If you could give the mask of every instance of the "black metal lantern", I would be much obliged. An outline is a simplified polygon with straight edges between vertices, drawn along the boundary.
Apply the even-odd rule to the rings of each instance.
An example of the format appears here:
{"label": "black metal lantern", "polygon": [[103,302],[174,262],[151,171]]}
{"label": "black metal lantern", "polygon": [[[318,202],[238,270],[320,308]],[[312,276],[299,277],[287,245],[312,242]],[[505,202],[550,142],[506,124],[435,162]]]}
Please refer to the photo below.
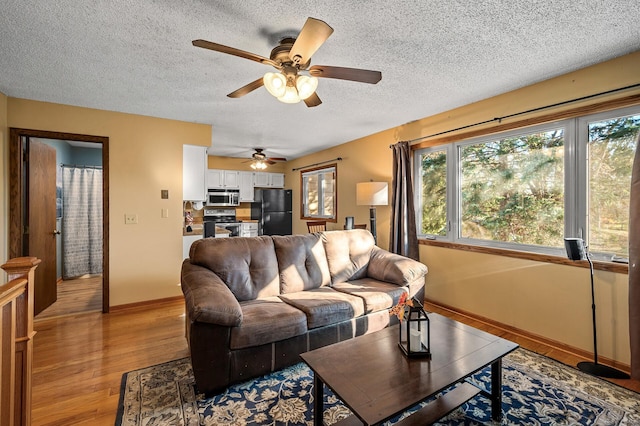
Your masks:
{"label": "black metal lantern", "polygon": [[429,319],[421,303],[414,298],[413,301],[413,306],[405,306],[404,321],[400,321],[399,346],[407,357],[424,357],[431,358],[430,343],[430,324]]}

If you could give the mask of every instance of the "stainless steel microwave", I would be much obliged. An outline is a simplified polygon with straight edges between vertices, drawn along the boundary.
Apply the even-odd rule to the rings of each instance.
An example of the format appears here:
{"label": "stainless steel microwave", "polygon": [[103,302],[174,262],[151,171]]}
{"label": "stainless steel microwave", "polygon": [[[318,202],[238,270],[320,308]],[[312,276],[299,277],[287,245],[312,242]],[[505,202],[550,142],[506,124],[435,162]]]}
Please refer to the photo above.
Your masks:
{"label": "stainless steel microwave", "polygon": [[239,189],[208,189],[207,196],[206,205],[209,206],[232,207],[239,205]]}

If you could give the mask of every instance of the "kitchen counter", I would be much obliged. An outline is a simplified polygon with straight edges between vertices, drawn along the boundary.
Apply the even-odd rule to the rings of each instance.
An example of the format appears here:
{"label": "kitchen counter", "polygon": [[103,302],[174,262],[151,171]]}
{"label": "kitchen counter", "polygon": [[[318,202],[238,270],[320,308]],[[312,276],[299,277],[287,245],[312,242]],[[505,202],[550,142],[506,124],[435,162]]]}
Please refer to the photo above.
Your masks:
{"label": "kitchen counter", "polygon": [[258,220],[256,219],[252,219],[249,217],[244,217],[238,216],[237,219],[238,222],[243,223],[258,223]]}
{"label": "kitchen counter", "polygon": [[[183,236],[202,235],[203,235],[204,230],[202,229],[204,228],[202,224],[196,224],[192,225],[192,230],[193,231],[189,232],[186,230],[186,226],[183,227]],[[218,227],[216,227],[216,232],[215,230],[216,235],[220,235],[225,234],[229,235],[231,232],[228,230],[224,228]]]}

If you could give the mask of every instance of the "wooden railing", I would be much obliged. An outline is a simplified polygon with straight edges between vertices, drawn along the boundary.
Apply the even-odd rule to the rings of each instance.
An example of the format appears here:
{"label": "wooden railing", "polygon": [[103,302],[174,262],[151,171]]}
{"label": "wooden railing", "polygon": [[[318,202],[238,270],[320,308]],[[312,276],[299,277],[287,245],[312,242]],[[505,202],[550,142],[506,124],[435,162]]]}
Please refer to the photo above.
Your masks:
{"label": "wooden railing", "polygon": [[10,260],[1,267],[7,272],[8,282],[0,287],[0,426],[31,426],[31,376],[34,330],[33,332],[34,270],[41,261],[33,257],[23,257]]}

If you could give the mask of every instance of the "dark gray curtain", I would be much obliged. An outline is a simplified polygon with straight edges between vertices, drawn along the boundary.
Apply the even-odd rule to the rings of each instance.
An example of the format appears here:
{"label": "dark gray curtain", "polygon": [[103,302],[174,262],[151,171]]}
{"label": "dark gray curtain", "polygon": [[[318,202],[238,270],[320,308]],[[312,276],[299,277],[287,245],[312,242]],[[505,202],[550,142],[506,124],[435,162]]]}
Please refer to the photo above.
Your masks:
{"label": "dark gray curtain", "polygon": [[629,322],[631,357],[631,374],[633,379],[640,379],[640,146],[640,136],[639,136],[636,149],[632,172],[630,195],[629,230]]}
{"label": "dark gray curtain", "polygon": [[412,180],[410,147],[408,142],[399,142],[392,145],[393,153],[392,207],[391,216],[390,251],[419,261],[418,239],[417,239],[413,192]]}

